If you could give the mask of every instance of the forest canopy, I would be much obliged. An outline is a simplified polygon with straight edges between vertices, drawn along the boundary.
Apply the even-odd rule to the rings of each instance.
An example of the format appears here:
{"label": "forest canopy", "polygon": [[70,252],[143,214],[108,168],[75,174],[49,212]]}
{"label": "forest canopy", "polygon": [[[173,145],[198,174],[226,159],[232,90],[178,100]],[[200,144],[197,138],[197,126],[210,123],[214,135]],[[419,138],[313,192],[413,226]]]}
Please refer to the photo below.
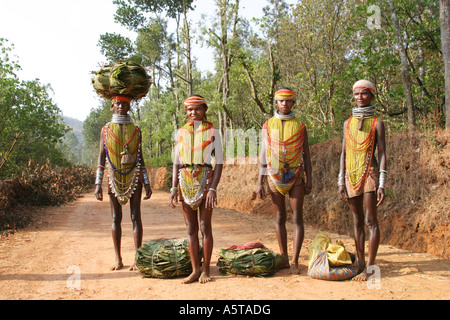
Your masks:
{"label": "forest canopy", "polygon": [[[445,127],[445,84],[438,1],[424,0],[355,1],[304,0],[290,6],[284,0],[268,0],[262,18],[249,21],[242,16],[241,8],[245,1],[233,0],[215,0],[211,11],[203,17],[201,25],[192,23],[190,15],[196,6],[196,1],[180,0],[113,0],[116,7],[115,21],[135,32],[135,40],[113,32],[101,35],[98,44],[108,63],[140,55],[154,82],[146,100],[133,106],[132,116],[143,132],[144,157],[154,165],[167,165],[170,161],[173,132],[185,123],[184,99],[194,93],[204,96],[209,106],[207,116],[226,138],[227,129],[259,130],[274,110],[273,93],[283,85],[297,91],[296,116],[306,123],[311,144],[341,135],[343,122],[351,113],[352,103],[351,87],[356,80],[366,78],[375,83],[377,88],[375,103],[378,114],[386,123],[388,134]],[[92,111],[85,123],[84,130],[87,144],[96,150],[101,125],[111,120],[110,103],[106,102]],[[214,68],[212,72],[202,73],[199,67],[202,62],[192,55],[192,45],[194,41],[214,51]]]}
{"label": "forest canopy", "polygon": [[0,180],[20,174],[30,160],[40,163],[50,162],[57,165],[68,165],[60,146],[61,141],[68,129],[63,123],[60,109],[54,104],[49,93],[51,89],[49,85],[41,84],[38,79],[25,81],[19,79],[16,74],[20,69],[18,62],[12,59],[11,54],[13,47],[6,39],[0,38],[0,112],[1,116],[0,121]]}

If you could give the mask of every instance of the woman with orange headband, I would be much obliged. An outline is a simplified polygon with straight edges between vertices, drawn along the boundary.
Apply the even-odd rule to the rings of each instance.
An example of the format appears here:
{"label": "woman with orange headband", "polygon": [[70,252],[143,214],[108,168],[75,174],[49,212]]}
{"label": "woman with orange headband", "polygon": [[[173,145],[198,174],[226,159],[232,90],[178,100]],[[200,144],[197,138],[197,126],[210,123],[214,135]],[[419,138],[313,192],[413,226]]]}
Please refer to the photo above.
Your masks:
{"label": "woman with orange headband", "polygon": [[[221,140],[219,131],[215,129],[212,123],[206,120],[207,103],[202,96],[194,95],[185,100],[185,107],[189,121],[178,131],[174,151],[174,157],[172,185],[169,204],[173,209],[179,198],[182,204],[182,212],[186,223],[191,261],[193,271],[182,283],[191,283],[197,281],[204,283],[211,281],[210,274],[210,263],[213,247],[212,226],[211,222],[213,209],[217,203],[217,187],[221,176],[223,165]],[[200,255],[198,234],[199,228],[199,222],[200,218],[200,230],[202,234],[203,262],[202,270],[200,266]],[[216,164],[213,171],[212,160],[214,154]]]}
{"label": "woman with orange headband", "polygon": [[275,92],[275,99],[278,107],[274,116],[265,123],[263,128],[264,136],[264,145],[261,152],[260,171],[258,182],[257,193],[262,200],[266,195],[263,185],[263,178],[267,175],[268,189],[271,196],[276,214],[276,229],[279,246],[283,259],[278,268],[290,268],[287,245],[286,216],[285,195],[289,194],[291,205],[293,211],[295,227],[294,242],[294,251],[291,270],[295,273],[299,273],[298,260],[304,237],[303,210],[303,204],[304,196],[310,193],[312,188],[312,172],[307,131],[303,122],[297,119],[292,111],[296,98],[296,93],[286,87]]}
{"label": "woman with orange headband", "polygon": [[[121,254],[121,236],[122,206],[129,202],[136,251],[142,244],[143,230],[141,218],[141,203],[142,185],[144,184],[146,193],[144,200],[150,199],[152,193],[149,180],[142,155],[141,134],[139,127],[133,124],[129,114],[131,98],[123,96],[116,96],[112,98],[112,106],[114,113],[111,122],[107,123],[102,129],[100,137],[100,147],[97,172],[95,195],[98,201],[103,201],[102,181],[104,170],[106,165],[109,181],[108,192],[113,218],[112,233],[116,257],[116,261],[111,270],[118,270],[122,268],[123,264]],[[132,264],[129,270],[136,270],[136,265]]]}
{"label": "woman with orange headband", "polygon": [[[353,87],[353,97],[357,106],[353,108],[352,115],[344,124],[344,134],[338,180],[338,191],[343,201],[348,201],[354,220],[355,243],[359,267],[358,274],[353,280],[366,281],[369,275],[366,269],[365,256],[365,237],[364,224],[366,223],[370,232],[369,247],[368,267],[374,266],[380,239],[380,234],[377,217],[377,207],[383,202],[385,195],[386,163],[386,154],[385,131],[383,122],[375,116],[375,107],[371,104],[376,92],[375,84],[367,80],[358,80]],[[374,156],[376,147],[378,151],[379,164]]]}

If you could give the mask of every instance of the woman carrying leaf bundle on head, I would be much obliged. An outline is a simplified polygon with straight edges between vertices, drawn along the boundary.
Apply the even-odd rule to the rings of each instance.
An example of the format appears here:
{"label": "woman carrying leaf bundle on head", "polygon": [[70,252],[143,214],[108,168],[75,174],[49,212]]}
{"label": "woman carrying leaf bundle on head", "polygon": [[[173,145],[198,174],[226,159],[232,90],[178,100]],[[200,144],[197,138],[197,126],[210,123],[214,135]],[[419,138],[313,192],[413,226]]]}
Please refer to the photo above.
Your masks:
{"label": "woman carrying leaf bundle on head", "polygon": [[[151,85],[151,78],[142,66],[132,59],[125,62],[119,62],[103,67],[98,71],[94,73],[92,80],[93,87],[99,96],[111,100],[114,113],[110,122],[103,126],[100,136],[100,146],[97,171],[95,195],[98,201],[103,201],[102,180],[106,166],[108,174],[108,191],[113,219],[112,232],[116,261],[111,270],[117,270],[123,267],[121,252],[121,236],[122,206],[129,202],[133,227],[135,247],[136,251],[142,245],[143,229],[141,218],[141,205],[142,185],[146,186],[144,200],[150,199],[152,193],[142,153],[140,128],[133,123],[129,114],[132,100],[137,100],[146,96]],[[136,270],[136,262],[130,266],[130,270]]]}
{"label": "woman carrying leaf bundle on head", "polygon": [[[139,127],[134,125],[129,114],[131,98],[122,96],[116,96],[112,98],[114,113],[110,122],[103,127],[100,137],[100,147],[97,172],[95,196],[98,200],[103,201],[102,182],[103,174],[106,166],[108,173],[109,182],[108,191],[113,219],[112,230],[113,240],[116,256],[116,261],[111,270],[120,270],[123,266],[121,252],[121,236],[122,206],[129,202],[133,227],[135,246],[136,251],[142,244],[143,230],[141,218],[141,202],[142,186],[144,183],[145,189],[145,195],[144,200],[150,199],[152,193],[143,157],[142,157],[141,134]],[[135,270],[135,263],[130,268],[130,270]]]}

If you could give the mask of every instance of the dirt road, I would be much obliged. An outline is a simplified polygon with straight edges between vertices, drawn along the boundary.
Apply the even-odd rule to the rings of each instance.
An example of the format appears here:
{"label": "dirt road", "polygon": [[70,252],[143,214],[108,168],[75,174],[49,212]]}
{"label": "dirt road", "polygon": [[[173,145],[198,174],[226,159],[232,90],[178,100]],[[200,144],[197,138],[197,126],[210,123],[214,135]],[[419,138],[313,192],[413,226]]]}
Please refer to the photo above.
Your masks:
{"label": "dirt road", "polygon": [[[274,251],[278,250],[272,217],[243,214],[230,210],[216,209],[213,218],[213,229],[215,241],[212,269],[213,282],[206,284],[196,284],[182,285],[180,279],[144,279],[140,275],[125,268],[119,271],[109,271],[114,260],[109,203],[96,201],[92,193],[64,206],[42,209],[41,222],[0,240],[0,300],[21,300],[97,300],[119,299],[130,300],[151,299],[238,300],[345,299],[450,299],[450,262],[429,255],[400,250],[390,246],[380,246],[377,262],[381,272],[381,288],[368,288],[367,284],[348,281],[338,282],[315,280],[307,276],[308,247],[318,230],[307,228],[304,244],[301,254],[301,264],[305,266],[300,275],[293,275],[287,270],[279,271],[275,276],[268,278],[258,278],[238,276],[221,276],[216,265],[219,249],[250,241],[259,241]],[[143,201],[144,241],[159,238],[185,237],[186,233],[180,207],[172,211],[167,205],[168,193],[155,191],[151,200]],[[128,206],[124,213],[122,246],[124,263],[128,267],[134,260],[134,248]],[[329,233],[331,240],[342,239],[350,252],[354,252],[353,239]],[[292,238],[292,226],[289,224],[288,234]]]}

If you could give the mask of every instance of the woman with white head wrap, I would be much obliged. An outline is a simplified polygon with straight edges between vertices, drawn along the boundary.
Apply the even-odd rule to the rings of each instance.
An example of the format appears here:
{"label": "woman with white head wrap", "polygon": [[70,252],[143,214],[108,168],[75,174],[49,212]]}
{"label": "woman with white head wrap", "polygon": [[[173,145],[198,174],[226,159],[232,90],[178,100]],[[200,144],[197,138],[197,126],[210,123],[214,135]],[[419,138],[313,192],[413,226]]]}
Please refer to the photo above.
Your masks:
{"label": "woman with white head wrap", "polygon": [[[385,131],[383,122],[375,116],[375,107],[371,104],[376,94],[376,87],[371,81],[363,79],[356,82],[353,86],[353,97],[357,106],[352,110],[352,116],[344,123],[344,136],[340,164],[340,170],[338,180],[339,193],[343,201],[347,200],[354,219],[355,241],[359,266],[358,275],[353,279],[361,281],[367,280],[368,276],[365,259],[365,241],[364,222],[368,227],[370,233],[369,244],[369,254],[367,268],[374,265],[380,239],[380,233],[377,218],[377,207],[383,202],[385,195],[386,163],[386,154]],[[378,152],[378,162],[374,155],[376,148]]]}

